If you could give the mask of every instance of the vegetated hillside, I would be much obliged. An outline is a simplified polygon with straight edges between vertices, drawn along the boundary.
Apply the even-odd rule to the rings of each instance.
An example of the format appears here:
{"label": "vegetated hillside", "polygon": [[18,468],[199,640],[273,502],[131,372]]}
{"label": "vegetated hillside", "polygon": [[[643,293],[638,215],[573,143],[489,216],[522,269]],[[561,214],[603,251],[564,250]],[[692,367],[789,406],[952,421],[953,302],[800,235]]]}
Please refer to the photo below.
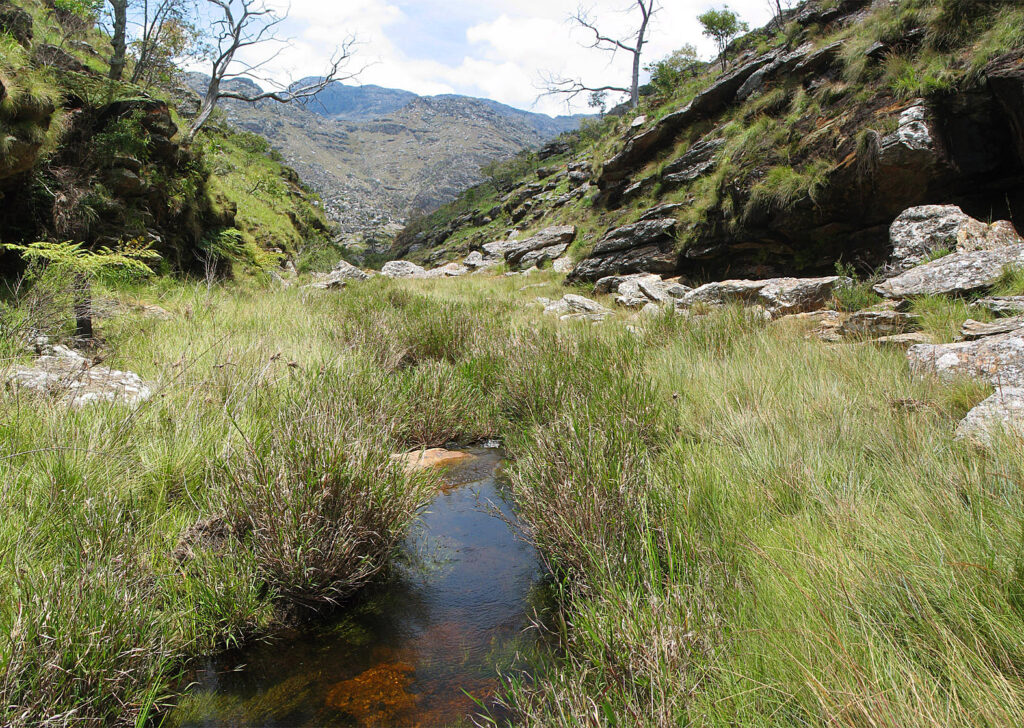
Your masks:
{"label": "vegetated hillside", "polygon": [[[330,236],[317,199],[261,138],[233,130],[221,121],[210,124],[191,145],[185,145],[179,132],[186,124],[174,104],[172,91],[111,81],[106,76],[110,49],[108,37],[92,29],[92,22],[35,0],[14,3],[0,3],[0,186],[0,243],[21,243],[43,240],[83,242],[90,247],[115,247],[122,241],[141,239],[149,243],[169,269],[201,271],[211,268],[223,270],[235,261],[259,268],[275,264],[274,251],[296,255],[302,246]],[[2,259],[5,274],[17,270],[17,261],[9,254]]]}
{"label": "vegetated hillside", "polygon": [[267,137],[275,147],[324,198],[326,213],[347,233],[368,232],[420,212],[429,212],[484,179],[479,170],[484,163],[509,156],[526,147],[536,147],[560,133],[577,127],[583,117],[551,117],[515,109],[492,101],[456,95],[421,97],[401,91],[376,87],[354,87],[333,84],[305,106],[261,102],[254,105],[241,102],[228,102],[224,107],[232,124]]}
{"label": "vegetated hillside", "polygon": [[[577,225],[581,231],[569,252],[578,262],[573,278],[593,280],[604,275],[637,271],[678,274],[696,280],[832,271],[839,260],[867,269],[880,265],[887,252],[889,224],[906,208],[924,203],[955,203],[979,219],[1020,218],[1024,206],[1024,9],[1016,2],[812,0],[787,13],[784,24],[755,31],[734,43],[727,72],[716,64],[657,88],[636,113],[589,125],[553,157],[523,157],[513,183],[500,174],[432,216],[407,228],[392,254],[434,263],[464,255],[515,230],[527,233],[563,222]],[[595,244],[610,232],[646,216],[663,222],[625,231],[595,252]]]}

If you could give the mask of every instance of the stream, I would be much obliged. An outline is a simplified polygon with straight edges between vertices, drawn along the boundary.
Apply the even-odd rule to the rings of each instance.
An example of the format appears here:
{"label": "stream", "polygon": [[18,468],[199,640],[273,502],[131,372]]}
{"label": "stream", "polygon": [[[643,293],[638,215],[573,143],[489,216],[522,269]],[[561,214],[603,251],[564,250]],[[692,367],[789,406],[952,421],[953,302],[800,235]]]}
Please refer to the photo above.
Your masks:
{"label": "stream", "polygon": [[449,487],[432,502],[407,537],[392,577],[332,621],[310,630],[290,633],[209,659],[194,675],[194,685],[168,723],[185,728],[336,726],[374,726],[379,727],[473,725],[472,718],[489,715],[500,725],[505,717],[492,698],[500,687],[500,674],[526,669],[537,631],[528,628],[533,609],[543,602],[542,570],[535,550],[515,535],[505,519],[515,519],[496,478],[503,454],[498,449],[471,449],[471,457],[443,473]]}

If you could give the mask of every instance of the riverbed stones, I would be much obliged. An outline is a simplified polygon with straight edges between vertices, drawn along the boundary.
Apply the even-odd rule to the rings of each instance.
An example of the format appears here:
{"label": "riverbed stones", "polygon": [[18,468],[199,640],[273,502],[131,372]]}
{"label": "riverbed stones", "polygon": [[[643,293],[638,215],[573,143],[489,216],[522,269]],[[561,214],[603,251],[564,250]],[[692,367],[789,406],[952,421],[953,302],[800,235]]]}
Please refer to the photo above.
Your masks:
{"label": "riverbed stones", "polygon": [[102,402],[119,403],[134,407],[152,397],[152,388],[133,372],[115,370],[109,367],[94,366],[78,353],[59,345],[49,349],[50,353],[35,359],[31,366],[16,366],[8,376],[8,382],[16,390],[20,389],[55,398],[75,408]]}
{"label": "riverbed stones", "polygon": [[965,439],[981,445],[991,445],[994,438],[1003,433],[1020,438],[1024,436],[1024,388],[1005,386],[996,389],[995,393],[971,410],[957,426],[956,435],[957,439]]}
{"label": "riverbed stones", "polygon": [[773,316],[804,312],[819,309],[831,299],[834,289],[853,283],[849,278],[837,276],[814,278],[779,278],[759,280],[730,280],[708,283],[689,292],[682,298],[682,305],[688,307],[700,305],[709,306],[721,306],[733,303],[761,306]]}
{"label": "riverbed stones", "polygon": [[963,377],[983,379],[997,386],[1024,386],[1024,328],[1012,332],[983,338],[976,341],[934,345],[920,345],[911,347],[907,353],[910,370],[916,375],[934,375],[947,380]]}

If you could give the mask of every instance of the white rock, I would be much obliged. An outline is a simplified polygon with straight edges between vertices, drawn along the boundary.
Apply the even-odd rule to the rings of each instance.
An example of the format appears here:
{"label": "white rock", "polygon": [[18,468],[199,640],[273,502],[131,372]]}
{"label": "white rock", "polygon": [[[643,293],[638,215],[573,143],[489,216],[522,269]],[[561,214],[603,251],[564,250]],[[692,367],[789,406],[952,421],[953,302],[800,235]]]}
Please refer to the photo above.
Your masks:
{"label": "white rock", "polygon": [[408,261],[399,260],[386,262],[381,270],[381,274],[386,277],[394,279],[422,277],[426,272],[424,268]]}
{"label": "white rock", "polygon": [[970,411],[957,427],[956,434],[957,439],[966,439],[984,445],[990,445],[997,434],[1002,432],[1024,438],[1024,388],[1008,387],[997,388],[994,394]]}

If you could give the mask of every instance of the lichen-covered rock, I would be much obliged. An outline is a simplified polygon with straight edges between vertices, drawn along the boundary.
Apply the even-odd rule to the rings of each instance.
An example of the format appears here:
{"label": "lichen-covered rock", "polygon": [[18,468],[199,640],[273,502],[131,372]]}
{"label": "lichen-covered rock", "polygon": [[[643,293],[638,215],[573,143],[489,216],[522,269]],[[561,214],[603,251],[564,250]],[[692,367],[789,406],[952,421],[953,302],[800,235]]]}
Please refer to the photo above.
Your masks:
{"label": "lichen-covered rock", "polygon": [[551,268],[554,272],[562,274],[567,274],[571,272],[575,265],[571,258],[567,257],[562,257],[553,261]]}
{"label": "lichen-covered rock", "polygon": [[561,300],[550,302],[541,298],[541,302],[545,304],[544,313],[548,315],[557,315],[563,320],[586,320],[594,322],[598,322],[611,315],[611,311],[596,301],[574,294],[566,294]]}
{"label": "lichen-covered rock", "polygon": [[997,388],[994,394],[971,410],[958,425],[956,431],[956,438],[969,440],[982,445],[990,445],[999,432],[1024,438],[1024,388],[1006,386]]}
{"label": "lichen-covered rock", "polygon": [[1024,243],[1011,223],[1002,221],[988,225],[966,215],[959,207],[951,205],[935,205],[910,208],[900,215],[890,228],[890,238],[893,248],[892,267],[895,272],[903,272],[922,263],[931,256],[941,251],[954,252],[971,252],[981,250],[990,250]]}
{"label": "lichen-covered rock", "polygon": [[915,320],[913,316],[898,310],[891,304],[882,303],[876,306],[853,313],[844,321],[839,331],[841,335],[847,338],[891,336],[904,333],[915,326]]}
{"label": "lichen-covered rock", "polygon": [[381,274],[386,277],[394,279],[422,277],[427,272],[424,268],[411,262],[402,260],[386,262],[381,270]]}
{"label": "lichen-covered rock", "polygon": [[761,306],[773,315],[782,315],[810,311],[821,307],[831,299],[833,291],[838,287],[850,285],[851,279],[838,276],[815,278],[780,278],[760,280],[731,280],[709,283],[692,290],[683,297],[682,305],[689,307],[697,305],[720,306],[735,302]]}
{"label": "lichen-covered rock", "polygon": [[472,251],[462,263],[467,267],[474,270],[484,270],[498,266],[503,261],[500,255],[485,255],[479,251]]}
{"label": "lichen-covered rock", "polygon": [[982,338],[976,341],[934,345],[911,346],[907,354],[911,371],[918,376],[935,375],[945,379],[953,379],[959,377],[971,377],[985,380],[997,386],[1024,386],[1024,328],[1010,333]]}

